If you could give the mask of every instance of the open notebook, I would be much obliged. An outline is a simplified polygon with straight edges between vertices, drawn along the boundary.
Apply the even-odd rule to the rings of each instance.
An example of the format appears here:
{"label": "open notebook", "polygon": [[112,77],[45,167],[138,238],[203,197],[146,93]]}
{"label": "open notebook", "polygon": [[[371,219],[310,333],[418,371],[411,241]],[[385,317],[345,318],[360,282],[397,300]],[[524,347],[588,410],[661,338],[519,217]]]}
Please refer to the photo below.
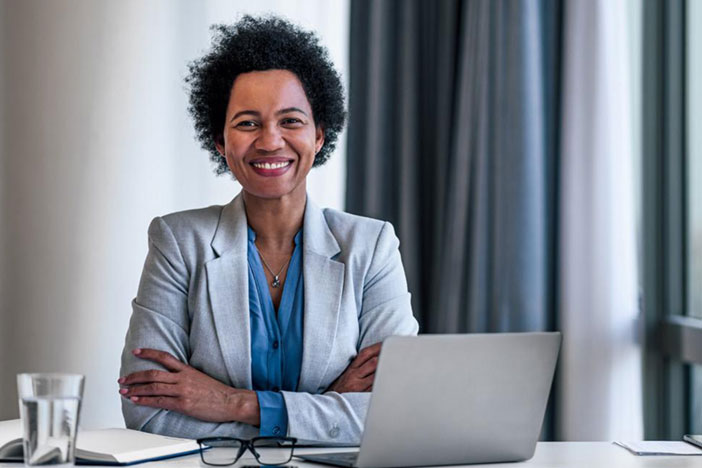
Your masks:
{"label": "open notebook", "polygon": [[[197,442],[193,440],[169,437],[127,429],[113,428],[84,431],[80,430],[77,437],[76,458],[76,464],[105,465],[128,465],[196,453],[199,449]],[[22,433],[21,421],[17,419],[8,421],[0,421],[0,461],[14,461],[23,462]]]}

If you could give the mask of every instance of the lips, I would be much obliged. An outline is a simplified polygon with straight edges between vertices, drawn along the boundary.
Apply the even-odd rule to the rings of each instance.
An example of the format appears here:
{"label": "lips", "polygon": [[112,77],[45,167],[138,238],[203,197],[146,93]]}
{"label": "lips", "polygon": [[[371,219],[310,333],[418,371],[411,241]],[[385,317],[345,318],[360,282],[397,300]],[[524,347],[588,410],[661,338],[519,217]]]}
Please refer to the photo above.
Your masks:
{"label": "lips", "polygon": [[286,158],[261,158],[249,162],[250,165],[257,174],[266,177],[273,177],[282,175],[290,169],[293,165],[293,160]]}

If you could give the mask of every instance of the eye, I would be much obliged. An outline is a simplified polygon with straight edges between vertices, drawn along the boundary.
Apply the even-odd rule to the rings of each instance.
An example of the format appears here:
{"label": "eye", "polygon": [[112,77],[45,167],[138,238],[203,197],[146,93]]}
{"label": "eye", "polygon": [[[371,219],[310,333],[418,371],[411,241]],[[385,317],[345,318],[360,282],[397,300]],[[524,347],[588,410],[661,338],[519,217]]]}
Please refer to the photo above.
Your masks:
{"label": "eye", "polygon": [[237,128],[249,130],[247,129],[253,129],[257,127],[257,122],[250,120],[246,120],[236,123],[235,126]]}
{"label": "eye", "polygon": [[290,127],[294,127],[299,126],[303,124],[302,120],[299,119],[294,117],[287,117],[282,120],[282,125]]}

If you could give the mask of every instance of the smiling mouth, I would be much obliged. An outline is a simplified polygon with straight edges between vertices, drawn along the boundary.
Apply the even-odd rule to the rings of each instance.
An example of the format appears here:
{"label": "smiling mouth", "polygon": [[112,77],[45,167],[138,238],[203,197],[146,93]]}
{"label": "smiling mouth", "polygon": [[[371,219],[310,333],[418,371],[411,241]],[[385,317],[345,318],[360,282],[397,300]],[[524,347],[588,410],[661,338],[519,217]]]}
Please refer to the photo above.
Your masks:
{"label": "smiling mouth", "polygon": [[289,166],[293,161],[285,161],[283,162],[276,162],[272,163],[264,162],[254,162],[250,164],[259,169],[270,170],[283,168]]}
{"label": "smiling mouth", "polygon": [[256,174],[263,177],[276,177],[281,176],[290,171],[293,166],[294,160],[278,157],[266,160],[264,159],[254,160],[249,163]]}

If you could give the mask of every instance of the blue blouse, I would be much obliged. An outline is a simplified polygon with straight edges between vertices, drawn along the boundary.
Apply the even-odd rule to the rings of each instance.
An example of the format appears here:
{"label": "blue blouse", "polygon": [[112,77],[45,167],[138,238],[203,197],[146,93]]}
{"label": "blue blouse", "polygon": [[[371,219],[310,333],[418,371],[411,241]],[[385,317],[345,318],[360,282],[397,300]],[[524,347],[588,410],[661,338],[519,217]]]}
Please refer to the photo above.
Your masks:
{"label": "blue blouse", "polygon": [[248,231],[248,254],[249,296],[252,362],[251,367],[253,388],[257,394],[260,410],[260,425],[259,436],[286,436],[288,421],[287,409],[280,390],[296,391],[301,370],[302,356],[303,293],[302,256],[301,248],[302,230],[294,237],[295,247],[288,267],[278,311],[275,310],[268,287],[268,283],[258,251],[255,245],[256,234],[249,226]]}

